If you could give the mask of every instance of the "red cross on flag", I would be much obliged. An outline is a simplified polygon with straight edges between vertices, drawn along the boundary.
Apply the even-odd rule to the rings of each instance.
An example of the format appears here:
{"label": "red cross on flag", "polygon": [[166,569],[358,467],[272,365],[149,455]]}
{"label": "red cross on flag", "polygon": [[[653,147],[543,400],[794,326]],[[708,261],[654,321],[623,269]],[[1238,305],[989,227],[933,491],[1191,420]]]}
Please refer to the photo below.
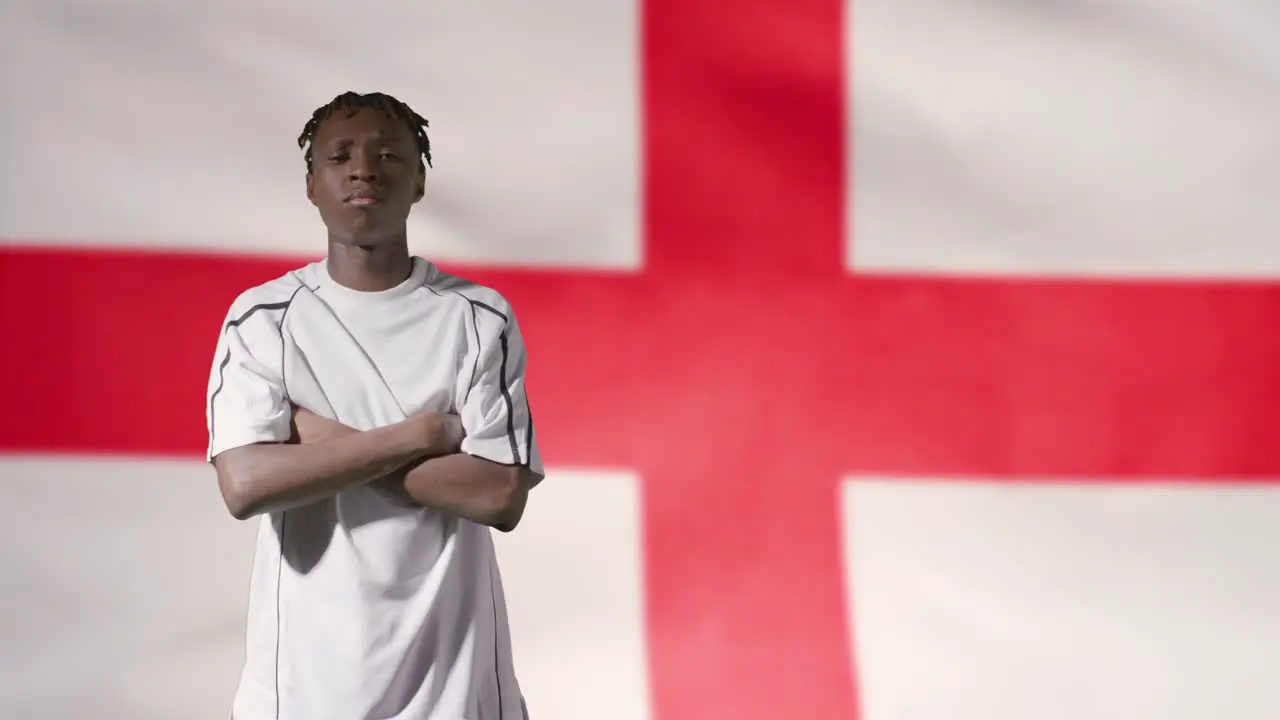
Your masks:
{"label": "red cross on flag", "polygon": [[519,531],[499,538],[520,674],[533,718],[972,720],[1280,718],[1280,417],[1280,62],[1275,11],[1246,0],[1043,3],[922,0],[475,0],[465,3],[84,3],[44,0],[4,8],[5,174],[0,216],[0,398],[0,524],[7,617],[0,627],[0,716],[170,718],[225,713],[239,669],[252,528],[226,517],[204,462],[203,393],[220,321],[235,294],[322,253],[323,231],[303,195],[303,161],[293,141],[313,108],[345,90],[392,92],[430,119],[436,166],[410,230],[415,251],[506,294],[518,312],[530,352],[530,392],[549,473]]}

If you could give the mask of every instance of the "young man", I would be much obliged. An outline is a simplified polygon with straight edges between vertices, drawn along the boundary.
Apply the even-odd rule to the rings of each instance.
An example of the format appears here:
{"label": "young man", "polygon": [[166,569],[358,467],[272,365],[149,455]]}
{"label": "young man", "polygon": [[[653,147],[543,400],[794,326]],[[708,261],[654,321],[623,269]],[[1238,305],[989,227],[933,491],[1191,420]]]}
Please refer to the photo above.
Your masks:
{"label": "young man", "polygon": [[390,95],[344,93],[316,111],[298,140],[306,159],[306,192],[328,230],[328,257],[244,292],[231,306],[216,349],[208,393],[209,456],[230,513],[240,519],[262,514],[249,599],[246,661],[232,709],[233,720],[516,720],[524,717],[523,700],[514,671],[504,598],[489,528],[511,531],[521,519],[528,492],[544,476],[525,392],[525,348],[511,307],[498,293],[443,272],[407,250],[406,223],[411,207],[423,197],[430,152],[425,120]]}

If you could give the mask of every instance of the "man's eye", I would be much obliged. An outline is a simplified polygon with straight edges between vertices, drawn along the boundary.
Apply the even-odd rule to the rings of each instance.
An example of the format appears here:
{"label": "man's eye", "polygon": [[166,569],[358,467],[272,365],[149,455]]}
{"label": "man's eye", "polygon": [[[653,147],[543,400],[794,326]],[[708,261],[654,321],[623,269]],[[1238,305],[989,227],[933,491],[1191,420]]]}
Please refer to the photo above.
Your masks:
{"label": "man's eye", "polygon": [[397,156],[393,153],[388,151],[384,151],[379,155],[384,159],[397,159]]}
{"label": "man's eye", "polygon": [[344,154],[329,156],[328,160],[333,163],[339,163],[347,161],[348,156]]}

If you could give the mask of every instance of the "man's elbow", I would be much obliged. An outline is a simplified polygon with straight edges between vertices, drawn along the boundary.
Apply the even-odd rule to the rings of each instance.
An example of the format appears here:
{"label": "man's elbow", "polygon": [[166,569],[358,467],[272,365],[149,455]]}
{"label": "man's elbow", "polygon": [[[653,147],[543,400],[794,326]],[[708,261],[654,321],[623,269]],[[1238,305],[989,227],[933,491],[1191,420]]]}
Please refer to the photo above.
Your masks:
{"label": "man's elbow", "polygon": [[234,476],[229,477],[219,472],[219,486],[224,503],[231,516],[237,520],[246,520],[257,514],[254,502],[247,489],[249,484],[243,480]]}
{"label": "man's elbow", "polygon": [[529,488],[536,483],[537,476],[522,467],[505,468],[505,477],[495,493],[490,526],[504,533],[513,531],[520,524],[527,502]]}
{"label": "man's elbow", "polygon": [[248,463],[238,462],[236,458],[225,458],[221,457],[214,459],[220,493],[231,516],[238,520],[246,520],[260,513],[259,502],[251,491],[253,484],[250,474],[251,467]]}

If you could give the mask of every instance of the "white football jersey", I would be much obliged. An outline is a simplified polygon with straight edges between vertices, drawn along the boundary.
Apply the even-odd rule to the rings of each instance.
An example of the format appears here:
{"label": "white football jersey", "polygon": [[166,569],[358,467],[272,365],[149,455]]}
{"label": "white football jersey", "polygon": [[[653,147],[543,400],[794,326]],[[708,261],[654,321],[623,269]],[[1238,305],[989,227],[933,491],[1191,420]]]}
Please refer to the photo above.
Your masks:
{"label": "white football jersey", "polygon": [[[249,600],[246,661],[233,706],[233,720],[519,720],[524,716],[522,696],[514,670],[503,590],[489,528],[435,510],[408,506],[372,486],[360,486],[311,505],[264,516],[259,530]],[[383,292],[358,292],[334,283],[321,260],[243,293],[231,306],[216,350],[208,394],[209,459],[238,446],[289,439],[291,403],[364,431],[428,410],[459,413],[467,432],[462,451],[499,463],[522,465],[543,473],[525,390],[525,348],[512,309],[497,292],[448,274],[417,257],[409,280]]]}

